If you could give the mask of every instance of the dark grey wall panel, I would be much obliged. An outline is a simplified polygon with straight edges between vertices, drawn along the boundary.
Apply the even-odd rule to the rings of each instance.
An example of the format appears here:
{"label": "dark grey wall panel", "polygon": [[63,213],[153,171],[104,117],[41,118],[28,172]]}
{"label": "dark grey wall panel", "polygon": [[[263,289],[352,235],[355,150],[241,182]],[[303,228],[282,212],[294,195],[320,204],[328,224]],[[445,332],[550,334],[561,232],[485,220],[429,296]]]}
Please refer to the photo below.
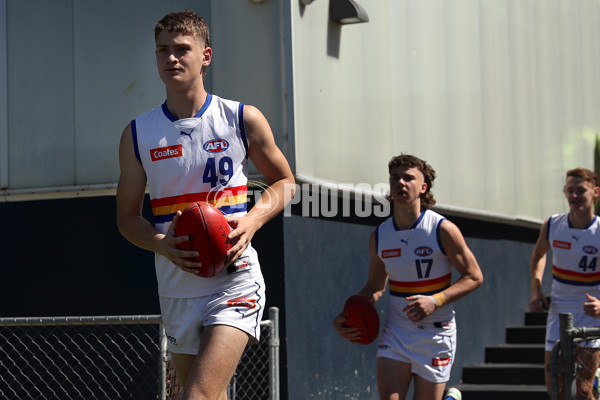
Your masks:
{"label": "dark grey wall panel", "polygon": [[118,233],[115,220],[115,198],[103,197],[7,203],[0,203],[0,217],[9,228],[1,231],[3,278],[0,282],[0,315],[5,316],[27,317],[32,316],[55,316],[151,314],[159,313],[152,253],[134,247]]}

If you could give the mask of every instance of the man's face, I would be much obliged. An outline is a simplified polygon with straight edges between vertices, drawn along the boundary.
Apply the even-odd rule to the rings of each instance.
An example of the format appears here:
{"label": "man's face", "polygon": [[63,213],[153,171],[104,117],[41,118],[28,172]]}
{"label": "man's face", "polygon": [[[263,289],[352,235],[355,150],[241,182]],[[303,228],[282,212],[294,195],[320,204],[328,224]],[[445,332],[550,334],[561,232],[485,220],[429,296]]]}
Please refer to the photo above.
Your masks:
{"label": "man's face", "polygon": [[195,83],[198,79],[202,79],[202,73],[203,67],[208,66],[211,60],[212,51],[209,47],[205,47],[201,44],[192,36],[174,32],[163,31],[158,36],[156,42],[156,57],[159,74],[166,86],[185,86]]}
{"label": "man's face", "polygon": [[425,182],[424,176],[420,170],[416,168],[400,167],[395,167],[391,170],[389,179],[390,187],[390,193],[395,203],[406,204],[414,203],[416,201],[420,201],[420,195],[426,191],[427,185]]}
{"label": "man's face", "polygon": [[593,208],[600,192],[600,188],[596,187],[590,182],[583,180],[582,178],[570,176],[567,179],[564,189],[564,193],[569,204],[571,211],[582,210]]}

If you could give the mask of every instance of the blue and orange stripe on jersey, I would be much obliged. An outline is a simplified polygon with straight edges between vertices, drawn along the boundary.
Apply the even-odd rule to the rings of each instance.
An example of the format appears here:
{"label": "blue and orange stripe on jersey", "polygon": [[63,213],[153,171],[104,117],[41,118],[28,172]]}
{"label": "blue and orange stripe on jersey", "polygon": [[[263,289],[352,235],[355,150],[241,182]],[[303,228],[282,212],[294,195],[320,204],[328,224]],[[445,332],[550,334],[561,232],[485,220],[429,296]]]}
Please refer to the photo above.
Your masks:
{"label": "blue and orange stripe on jersey", "polygon": [[557,267],[553,265],[553,279],[559,282],[572,285],[583,286],[595,286],[600,284],[600,272],[586,273],[582,273],[569,270],[562,269]]}
{"label": "blue and orange stripe on jersey", "polygon": [[417,281],[405,281],[407,282],[390,280],[389,283],[390,294],[394,296],[405,297],[418,294],[423,295],[430,295],[441,291],[449,287],[451,283],[451,273],[450,273],[441,277],[433,279]]}
{"label": "blue and orange stripe on jersey", "polygon": [[156,223],[164,223],[172,221],[177,211],[182,211],[190,204],[197,201],[205,201],[217,206],[224,215],[247,211],[247,185],[234,187],[227,188],[217,191],[193,193],[170,197],[151,199],[151,205]]}

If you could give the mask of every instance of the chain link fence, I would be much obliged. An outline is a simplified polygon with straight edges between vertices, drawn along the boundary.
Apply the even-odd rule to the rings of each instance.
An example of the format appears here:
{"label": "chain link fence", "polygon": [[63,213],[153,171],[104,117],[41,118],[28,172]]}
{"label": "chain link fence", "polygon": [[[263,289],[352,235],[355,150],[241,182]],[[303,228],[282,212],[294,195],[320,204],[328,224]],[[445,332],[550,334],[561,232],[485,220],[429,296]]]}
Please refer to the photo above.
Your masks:
{"label": "chain link fence", "polygon": [[[167,352],[166,339],[159,315],[144,316],[66,317],[24,318],[0,318],[0,398],[8,400],[41,399],[45,400],[92,399],[165,399],[177,400],[181,391]],[[228,395],[230,400],[279,400],[279,344],[278,309],[274,307],[269,310],[269,320],[261,321],[261,343],[247,347],[230,384]]]}
{"label": "chain link fence", "polygon": [[559,314],[560,332],[560,338],[553,348],[548,368],[551,379],[551,400],[600,400],[600,394],[600,343],[596,341],[600,338],[600,328],[573,327],[572,313]]}

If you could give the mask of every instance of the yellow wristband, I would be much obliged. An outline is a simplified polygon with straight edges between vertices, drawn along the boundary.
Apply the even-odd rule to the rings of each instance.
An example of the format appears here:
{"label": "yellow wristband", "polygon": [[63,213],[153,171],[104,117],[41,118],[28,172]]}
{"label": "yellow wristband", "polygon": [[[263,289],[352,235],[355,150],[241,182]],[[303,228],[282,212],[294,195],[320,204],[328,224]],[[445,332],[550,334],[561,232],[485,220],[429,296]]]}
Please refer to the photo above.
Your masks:
{"label": "yellow wristband", "polygon": [[443,292],[439,292],[432,295],[432,296],[436,305],[436,308],[438,308],[446,304],[447,300],[447,299],[444,293]]}
{"label": "yellow wristband", "polygon": [[537,279],[533,279],[531,283],[531,291],[536,290],[541,288],[541,282]]}

